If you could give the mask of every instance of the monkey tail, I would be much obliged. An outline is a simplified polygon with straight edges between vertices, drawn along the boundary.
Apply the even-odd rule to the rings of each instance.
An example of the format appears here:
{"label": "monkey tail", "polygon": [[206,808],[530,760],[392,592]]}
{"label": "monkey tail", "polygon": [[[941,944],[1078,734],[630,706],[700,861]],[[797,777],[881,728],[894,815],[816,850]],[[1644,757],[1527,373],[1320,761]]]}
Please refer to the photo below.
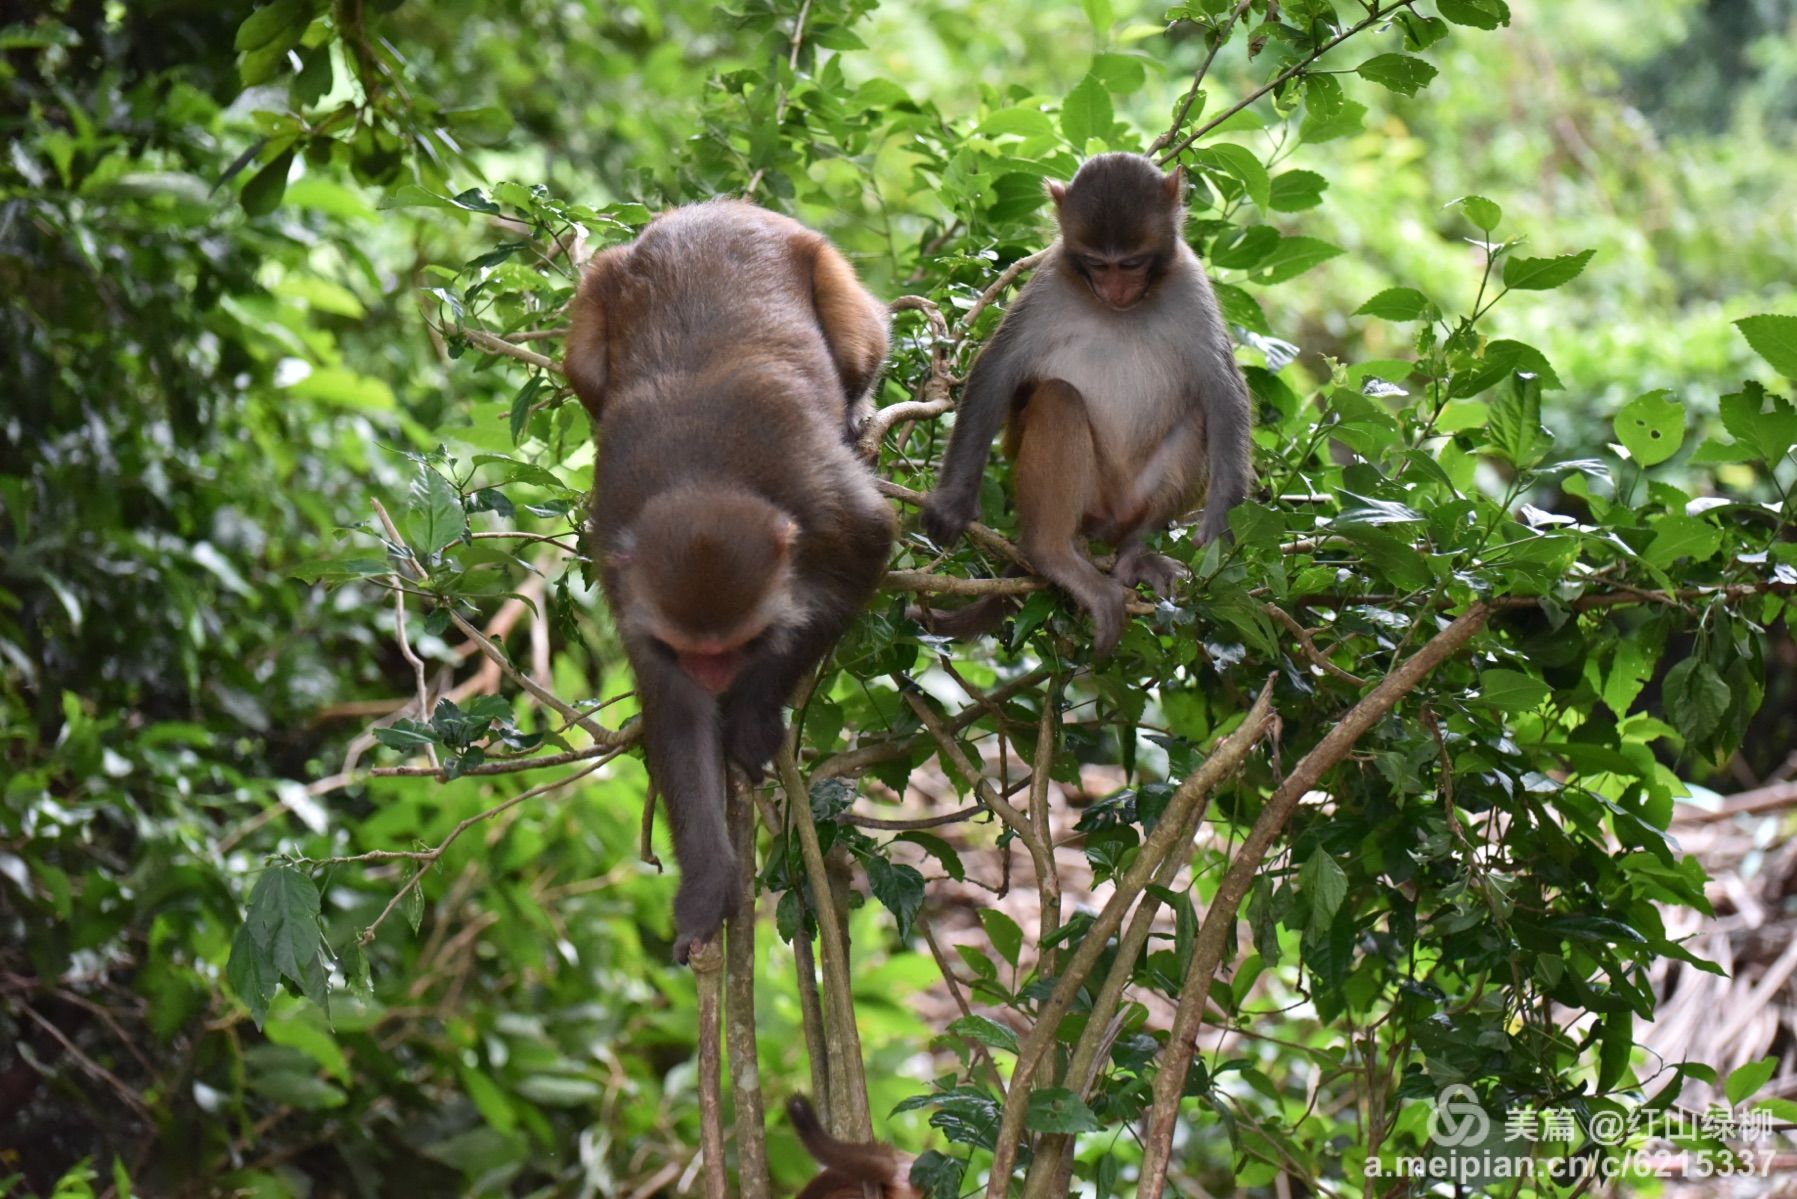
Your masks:
{"label": "monkey tail", "polygon": [[[1019,606],[1019,600],[1016,596],[990,595],[957,609],[949,610],[935,609],[921,604],[907,609],[907,615],[922,624],[931,632],[957,640],[966,640],[992,632]],[[1026,572],[1013,566],[1003,577],[1018,577]]]}
{"label": "monkey tail", "polygon": [[893,1181],[898,1167],[898,1161],[893,1151],[883,1144],[847,1142],[836,1138],[824,1129],[808,1099],[801,1095],[794,1095],[787,1102],[787,1116],[805,1147],[819,1164],[847,1181],[879,1185]]}

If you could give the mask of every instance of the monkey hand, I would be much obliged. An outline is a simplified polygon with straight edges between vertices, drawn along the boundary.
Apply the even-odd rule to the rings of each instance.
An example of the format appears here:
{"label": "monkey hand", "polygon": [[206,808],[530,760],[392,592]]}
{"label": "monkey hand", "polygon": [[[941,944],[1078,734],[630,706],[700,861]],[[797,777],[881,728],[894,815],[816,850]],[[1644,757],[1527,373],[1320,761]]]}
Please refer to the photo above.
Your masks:
{"label": "monkey hand", "polygon": [[922,506],[922,524],[925,532],[935,543],[945,549],[952,547],[960,538],[968,525],[979,516],[978,492],[951,491],[939,488],[925,499]]}
{"label": "monkey hand", "polygon": [[735,912],[736,904],[736,873],[733,860],[709,863],[709,870],[695,871],[683,867],[683,877],[675,899],[674,911],[677,934],[673,951],[674,960],[679,964],[687,964],[691,953],[698,943],[712,940],[717,937],[726,919]]}
{"label": "monkey hand", "polygon": [[785,737],[786,728],[779,705],[771,704],[726,707],[723,716],[723,736],[725,750],[729,758],[743,768],[752,783],[759,783],[765,775],[764,767],[778,751]]}

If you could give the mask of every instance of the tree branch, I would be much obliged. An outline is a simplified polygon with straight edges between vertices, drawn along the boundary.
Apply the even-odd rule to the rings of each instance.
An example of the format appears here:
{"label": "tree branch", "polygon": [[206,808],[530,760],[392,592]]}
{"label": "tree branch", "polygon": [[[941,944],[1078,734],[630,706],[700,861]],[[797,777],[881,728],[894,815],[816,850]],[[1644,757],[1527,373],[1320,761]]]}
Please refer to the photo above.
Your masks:
{"label": "tree branch", "polygon": [[1262,810],[1251,831],[1232,860],[1207,911],[1194,946],[1169,1040],[1160,1054],[1145,1138],[1146,1153],[1139,1192],[1142,1199],[1160,1199],[1165,1185],[1178,1106],[1195,1045],[1197,1028],[1241,903],[1260,868],[1302,797],[1314,789],[1325,773],[1341,761],[1369,728],[1426,679],[1436,666],[1459,651],[1484,627],[1493,609],[1476,604],[1434,636],[1352,708],[1298,764]]}

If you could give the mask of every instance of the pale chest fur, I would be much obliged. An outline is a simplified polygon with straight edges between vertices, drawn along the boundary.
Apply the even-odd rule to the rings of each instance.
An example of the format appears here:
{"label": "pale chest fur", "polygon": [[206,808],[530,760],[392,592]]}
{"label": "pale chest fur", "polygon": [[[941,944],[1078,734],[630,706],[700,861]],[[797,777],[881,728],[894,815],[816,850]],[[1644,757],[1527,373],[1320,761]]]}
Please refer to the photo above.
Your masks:
{"label": "pale chest fur", "polygon": [[1134,461],[1164,437],[1192,397],[1193,364],[1201,349],[1204,327],[1188,317],[1196,308],[1182,293],[1193,285],[1188,271],[1200,270],[1195,260],[1181,264],[1137,306],[1122,313],[1101,308],[1067,286],[1038,289],[1041,294],[1031,297],[1033,338],[1023,354],[1035,379],[1062,379],[1082,392],[1097,440],[1110,455]]}

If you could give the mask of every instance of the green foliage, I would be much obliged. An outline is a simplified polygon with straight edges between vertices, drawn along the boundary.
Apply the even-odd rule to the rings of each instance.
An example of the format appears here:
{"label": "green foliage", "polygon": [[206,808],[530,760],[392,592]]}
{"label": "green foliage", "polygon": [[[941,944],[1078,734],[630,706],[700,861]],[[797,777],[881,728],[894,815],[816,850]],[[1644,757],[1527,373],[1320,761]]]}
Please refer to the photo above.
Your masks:
{"label": "green foliage", "polygon": [[[52,6],[6,34],[8,161],[0,166],[4,352],[26,402],[0,420],[1,922],[0,1029],[57,1074],[13,1113],[29,1188],[92,1194],[112,1153],[114,1192],[164,1193],[198,1174],[257,1195],[403,1186],[424,1193],[626,1194],[698,1144],[692,978],[666,965],[672,880],[635,860],[644,774],[632,756],[597,762],[579,717],[620,728],[633,708],[580,539],[592,429],[550,369],[576,254],[629,239],[661,204],[745,190],[832,233],[882,295],[924,294],[954,325],[945,345],[913,309],[899,314],[883,403],[922,394],[936,354],[962,372],[1008,298],[959,325],[1000,271],[1044,241],[1043,180],[1067,178],[1083,153],[1144,147],[1196,87],[1172,139],[1191,185],[1188,237],[1216,278],[1256,394],[1262,499],[1236,513],[1234,543],[1200,550],[1180,528],[1159,544],[1195,577],[1093,664],[1085,620],[1055,594],[1034,595],[996,641],[943,645],[884,594],[843,644],[798,717],[807,768],[870,747],[865,773],[814,784],[805,818],[854,870],[858,1010],[877,1116],[921,1159],[912,1179],[932,1195],[965,1194],[998,1143],[1005,1097],[997,1087],[1093,914],[1071,906],[1056,932],[992,903],[937,937],[973,1010],[935,1029],[912,993],[941,985],[921,935],[953,915],[936,881],[978,882],[1014,838],[989,818],[880,836],[839,818],[924,773],[942,751],[909,701],[916,698],[972,761],[1035,756],[1046,712],[1056,781],[1121,778],[1075,831],[1102,905],[1186,780],[1271,677],[1284,733],[1216,793],[1186,871],[1147,892],[1164,917],[1134,960],[1114,940],[1055,1033],[1063,1050],[1104,1032],[1089,1086],[1052,1071],[1022,1102],[1038,1151],[1071,1136],[1076,1184],[1122,1195],[1163,1043],[1225,865],[1290,767],[1453,615],[1487,603],[1495,616],[1322,777],[1261,868],[1208,1000],[1206,1049],[1185,1077],[1178,1168],[1210,1189],[1267,1192],[1281,1169],[1312,1190],[1352,1188],[1367,1156],[1422,1151],[1414,1100],[1465,1082],[1493,1109],[1577,1095],[1586,1113],[1650,1087],[1634,1024],[1652,1015],[1655,960],[1707,967],[1668,933],[1663,907],[1705,908],[1702,873],[1667,833],[1674,800],[1736,768],[1769,774],[1792,687],[1766,661],[1790,636],[1797,331],[1788,238],[1762,207],[1724,208],[1753,185],[1754,135],[1579,162],[1579,147],[1500,146],[1491,128],[1512,118],[1492,72],[1552,106],[1500,0],[1393,5],[1336,49],[1345,5],[1192,3],[1166,13],[1117,5],[882,8],[856,0],[769,5],[435,5],[278,0],[260,6]],[[773,1096],[807,1085],[789,942],[816,934],[796,828],[762,836],[761,1076]],[[406,638],[437,693],[473,678],[462,619],[570,709],[542,707],[506,675],[408,711],[419,677],[396,645],[393,588],[405,590]],[[925,490],[943,430],[929,421],[884,448],[883,474]],[[1644,177],[1703,221],[1644,229],[1606,205]],[[893,564],[978,577],[1006,566],[975,546],[945,561],[907,534]],[[805,1176],[796,1141],[774,1134],[777,1188]],[[984,497],[994,525],[1012,530],[1002,467]],[[37,1020],[49,1020],[124,1090],[83,1069]],[[1771,1076],[1759,1062],[1723,1084],[1737,1104]],[[1566,119],[1614,131],[1628,123],[1597,106]]]}

